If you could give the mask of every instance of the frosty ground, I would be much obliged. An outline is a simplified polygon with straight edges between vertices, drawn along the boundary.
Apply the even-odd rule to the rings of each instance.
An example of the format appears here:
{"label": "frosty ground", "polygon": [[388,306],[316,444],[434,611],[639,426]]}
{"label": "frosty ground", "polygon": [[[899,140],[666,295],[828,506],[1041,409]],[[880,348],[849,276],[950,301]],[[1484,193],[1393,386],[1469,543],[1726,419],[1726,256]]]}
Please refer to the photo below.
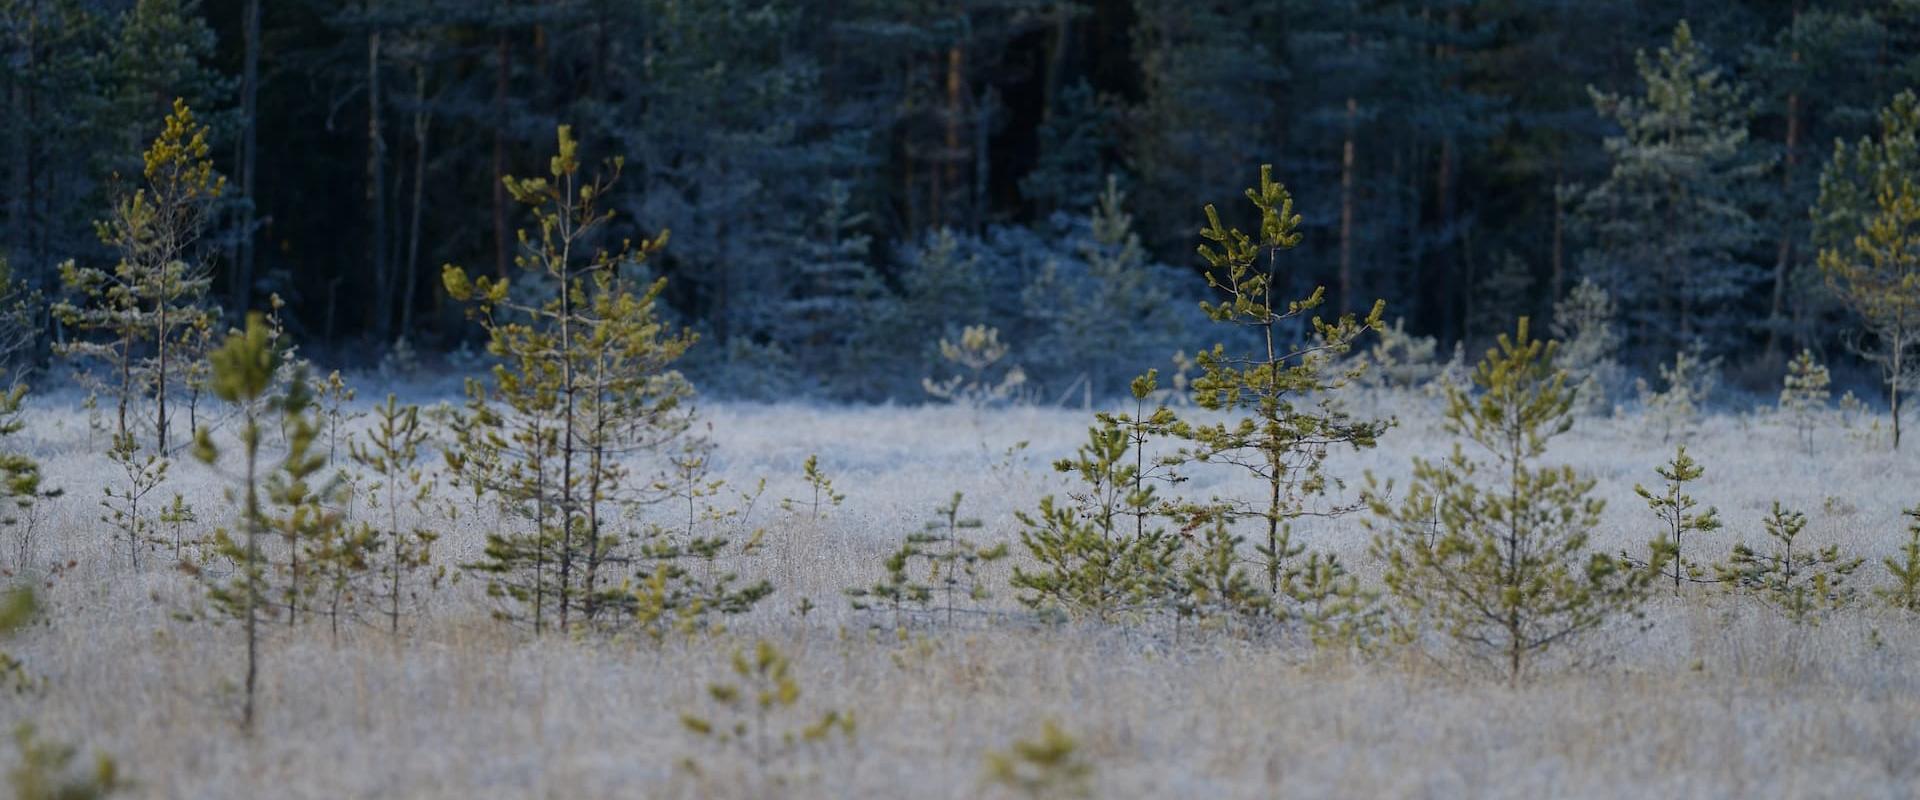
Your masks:
{"label": "frosty ground", "polygon": [[[1793,626],[1765,608],[1708,589],[1656,595],[1643,619],[1600,631],[1518,688],[1454,662],[1405,653],[1375,661],[1317,652],[1299,642],[1201,632],[1048,623],[1019,612],[997,564],[990,607],[1006,612],[913,629],[903,642],[888,621],[850,608],[843,590],[877,580],[885,554],[957,491],[988,542],[1016,539],[1014,513],[1064,485],[1047,465],[1082,442],[1091,416],[1081,410],[705,405],[721,474],[738,489],[769,481],[749,524],[768,528],[767,547],[733,567],[775,583],[777,594],[721,633],[651,642],[637,637],[542,636],[490,619],[491,602],[471,578],[441,589],[409,635],[397,642],[376,626],[352,626],[335,641],[323,624],[273,632],[266,642],[259,730],[249,739],[235,725],[241,662],[236,630],[196,618],[203,589],[156,556],[135,570],[96,505],[109,466],[72,397],[39,398],[24,436],[63,496],[44,505],[23,574],[44,578],[47,614],[8,646],[44,686],[0,704],[0,725],[31,718],[45,734],[112,755],[150,797],[655,797],[659,796],[982,797],[983,756],[1054,721],[1077,738],[1095,770],[1095,796],[1225,797],[1909,797],[1920,791],[1920,624],[1868,602],[1816,628]],[[1706,419],[1688,445],[1709,470],[1695,494],[1719,507],[1727,524],[1699,553],[1718,559],[1734,541],[1760,542],[1760,519],[1774,499],[1810,513],[1809,538],[1867,558],[1863,583],[1885,581],[1878,562],[1906,542],[1901,510],[1920,503],[1920,447],[1895,455],[1828,422],[1812,454],[1766,413],[1719,413]],[[807,750],[777,768],[787,780],[771,793],[754,766],[715,752],[683,728],[679,715],[698,708],[731,649],[765,638],[793,656],[804,708],[848,710],[858,721],[855,741]],[[1673,449],[1642,418],[1583,418],[1547,455],[1595,477],[1608,506],[1597,549],[1639,551],[1655,534],[1654,521],[1632,492]],[[1357,402],[1400,420],[1377,449],[1333,456],[1350,500],[1364,471],[1404,479],[1412,456],[1437,456],[1451,446],[1432,399],[1412,395]],[[1369,580],[1379,573],[1360,514],[1298,526],[1306,544],[1335,552]],[[800,495],[800,464],[815,453],[849,499],[819,522],[779,510],[777,498]],[[183,459],[165,491],[183,491],[207,525],[231,518],[221,475]],[[441,528],[435,559],[450,566],[475,559],[490,517],[470,515]],[[1190,496],[1239,493],[1230,473],[1200,473],[1179,491]],[[12,541],[3,563],[18,569]]]}

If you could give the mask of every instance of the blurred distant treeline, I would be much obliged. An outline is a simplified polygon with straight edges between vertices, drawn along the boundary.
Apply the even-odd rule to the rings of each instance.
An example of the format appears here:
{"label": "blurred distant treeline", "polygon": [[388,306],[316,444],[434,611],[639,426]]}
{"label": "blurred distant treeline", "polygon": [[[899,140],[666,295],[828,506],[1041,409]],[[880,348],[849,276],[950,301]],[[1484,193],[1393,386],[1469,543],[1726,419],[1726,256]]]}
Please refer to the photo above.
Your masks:
{"label": "blurred distant treeline", "polygon": [[694,366],[721,392],[858,399],[920,396],[942,338],[974,323],[995,326],[1041,398],[1073,391],[1079,381],[1113,392],[1137,369],[1212,342],[1192,325],[1203,289],[1192,250],[1207,201],[1236,216],[1263,162],[1296,194],[1307,238],[1287,259],[1296,289],[1325,283],[1332,307],[1365,310],[1377,296],[1416,333],[1478,345],[1522,313],[1542,317],[1584,276],[1614,293],[1630,364],[1641,371],[1694,343],[1760,375],[1804,345],[1843,360],[1844,323],[1814,270],[1818,176],[1835,143],[1872,133],[1877,111],[1920,74],[1920,3],[1906,0],[172,0],[0,0],[0,241],[16,275],[54,294],[57,263],[110,259],[93,232],[116,175],[138,175],[140,153],[177,95],[214,124],[216,162],[229,183],[202,259],[229,314],[280,294],[308,351],[371,361],[403,337],[423,353],[449,353],[478,336],[438,287],[443,262],[510,275],[521,214],[499,188],[502,175],[543,172],[558,124],[571,124],[591,157],[625,157],[616,203],[629,236],[672,230],[668,248],[645,268],[668,278],[671,310],[703,335]]}

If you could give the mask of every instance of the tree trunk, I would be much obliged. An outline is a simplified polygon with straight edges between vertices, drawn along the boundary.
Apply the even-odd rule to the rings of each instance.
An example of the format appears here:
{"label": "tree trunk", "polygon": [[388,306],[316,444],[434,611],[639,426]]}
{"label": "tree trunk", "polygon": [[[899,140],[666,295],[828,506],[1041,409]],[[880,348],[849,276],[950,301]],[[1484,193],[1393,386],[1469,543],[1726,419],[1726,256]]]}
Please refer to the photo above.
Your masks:
{"label": "tree trunk", "polygon": [[414,169],[406,263],[405,286],[399,335],[404,338],[411,333],[419,274],[418,264],[422,234],[422,221],[425,179],[427,174],[431,117],[425,93],[427,80],[425,67],[415,66],[416,102],[413,131],[416,154]]}
{"label": "tree trunk", "polygon": [[939,172],[941,179],[936,182],[935,211],[935,224],[947,224],[945,204],[947,199],[944,195],[960,185],[959,167],[966,154],[961,131],[963,121],[965,98],[965,50],[962,44],[956,43],[947,50],[945,84],[946,96],[944,149],[940,156]]}
{"label": "tree trunk", "polygon": [[[376,339],[384,343],[390,336],[393,301],[391,265],[388,258],[385,162],[386,145],[381,124],[382,113],[380,97],[381,79],[380,61],[381,33],[377,27],[367,33],[368,160],[368,202],[371,215],[371,224],[369,248],[372,256],[375,288],[372,309],[373,318],[371,329]],[[368,11],[373,11],[370,1]]]}
{"label": "tree trunk", "polygon": [[232,307],[243,312],[249,308],[254,277],[254,242],[257,207],[255,195],[257,154],[257,105],[261,17],[260,0],[247,0],[244,12],[244,51],[241,93],[242,113],[242,127],[240,147],[239,179],[242,202],[239,238],[233,284],[229,289]]}
{"label": "tree trunk", "polygon": [[1345,131],[1341,161],[1341,199],[1339,249],[1339,281],[1340,291],[1339,308],[1342,313],[1351,312],[1353,291],[1352,266],[1354,199],[1354,176],[1356,156],[1356,144],[1357,98],[1350,96],[1346,99],[1345,114]]}
{"label": "tree trunk", "polygon": [[496,276],[503,279],[508,275],[510,239],[507,228],[507,194],[505,188],[506,164],[507,106],[510,83],[510,41],[507,31],[503,29],[496,34],[496,70],[493,102],[495,118],[494,123],[492,157],[492,218],[495,249]]}
{"label": "tree trunk", "polygon": [[[1772,363],[1778,355],[1793,253],[1793,225],[1781,224],[1773,280],[1772,300],[1764,358],[1767,363]],[[1785,151],[1781,178],[1783,196],[1790,195],[1794,175],[1798,160],[1798,147],[1801,130],[1800,95],[1796,90],[1788,95],[1786,111]],[[1791,56],[1793,63],[1798,64],[1801,58],[1797,49]]]}

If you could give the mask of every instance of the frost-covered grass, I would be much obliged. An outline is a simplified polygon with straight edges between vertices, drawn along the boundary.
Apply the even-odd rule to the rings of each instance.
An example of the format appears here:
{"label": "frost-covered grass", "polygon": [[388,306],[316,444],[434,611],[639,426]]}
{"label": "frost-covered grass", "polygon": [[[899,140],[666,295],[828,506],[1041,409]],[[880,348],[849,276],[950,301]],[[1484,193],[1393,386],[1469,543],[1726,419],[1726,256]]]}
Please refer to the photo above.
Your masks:
{"label": "frost-covered grass", "polygon": [[[707,405],[721,473],[739,489],[769,479],[752,524],[768,526],[768,547],[738,568],[776,582],[778,594],[724,634],[655,644],[631,637],[534,637],[491,620],[476,580],[444,587],[403,641],[364,625],[333,641],[322,624],[271,632],[264,652],[259,733],[249,741],[236,728],[240,646],[234,626],[182,618],[201,609],[199,586],[155,557],[136,573],[96,506],[109,463],[89,447],[84,415],[58,396],[40,401],[23,436],[65,496],[42,507],[26,575],[44,582],[48,614],[8,646],[46,684],[40,693],[0,699],[0,725],[32,718],[45,733],[112,754],[139,783],[134,794],[157,797],[646,797],[661,796],[980,797],[982,757],[1054,719],[1079,738],[1097,773],[1096,796],[1343,797],[1910,797],[1920,784],[1920,624],[1867,602],[1817,628],[1796,628],[1765,609],[1706,590],[1653,601],[1645,622],[1602,630],[1518,690],[1449,662],[1402,654],[1369,662],[1313,653],[1303,645],[1187,631],[1045,626],[1025,615],[969,616],[951,626],[917,629],[906,643],[849,609],[841,591],[879,578],[881,556],[957,490],[988,541],[1014,539],[1013,513],[1063,485],[1046,465],[1081,442],[1090,419],[1080,411]],[[1895,456],[1830,427],[1810,457],[1787,429],[1754,416],[1712,416],[1689,448],[1709,469],[1695,494],[1720,508],[1728,527],[1692,556],[1715,561],[1736,539],[1760,543],[1759,519],[1775,498],[1811,514],[1808,537],[1868,557],[1863,583],[1884,581],[1878,562],[1906,540],[1900,509],[1920,503],[1920,447]],[[776,769],[795,776],[779,790],[745,788],[741,763],[716,756],[681,728],[680,713],[701,709],[705,684],[725,676],[725,651],[764,636],[793,655],[805,709],[853,711],[858,739],[808,752]],[[1655,531],[1632,486],[1672,453],[1638,418],[1584,420],[1549,453],[1597,478],[1609,508],[1596,547],[1639,550]],[[1403,397],[1380,406],[1401,421],[1376,450],[1333,458],[1351,500],[1363,470],[1404,480],[1412,455],[1438,455],[1451,445],[1429,400]],[[800,495],[800,464],[814,452],[849,499],[820,523],[782,513],[777,498]],[[1335,551],[1369,580],[1378,574],[1360,517],[1301,523],[1306,543]],[[219,475],[184,459],[156,500],[182,491],[208,527],[231,516]],[[440,563],[471,561],[491,518],[467,514],[454,523],[437,514]],[[1179,491],[1196,495],[1248,491],[1229,473],[1200,472]],[[994,567],[995,607],[1011,611],[1003,564]],[[675,765],[691,755],[706,765],[704,783]],[[1001,454],[1021,439],[1032,445],[1010,463]],[[17,567],[11,539],[0,564]]]}

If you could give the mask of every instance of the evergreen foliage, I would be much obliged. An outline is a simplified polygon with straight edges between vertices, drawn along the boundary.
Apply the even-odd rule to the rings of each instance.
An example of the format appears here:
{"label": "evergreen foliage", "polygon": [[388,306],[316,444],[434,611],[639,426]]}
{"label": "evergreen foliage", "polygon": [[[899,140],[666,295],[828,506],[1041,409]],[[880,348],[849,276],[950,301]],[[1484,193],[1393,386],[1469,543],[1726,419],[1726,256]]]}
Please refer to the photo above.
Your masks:
{"label": "evergreen foliage", "polygon": [[[422,447],[429,439],[428,429],[421,422],[419,406],[401,405],[391,392],[383,404],[374,407],[375,424],[362,440],[357,438],[349,442],[349,452],[353,462],[374,474],[374,480],[363,487],[370,512],[385,512],[385,524],[378,534],[381,553],[373,574],[380,585],[375,599],[383,606],[390,634],[397,635],[403,604],[418,601],[418,590],[406,585],[414,575],[432,569],[431,549],[439,534],[425,528],[402,526],[400,515],[404,509],[417,516],[428,514],[436,486],[419,465]],[[432,583],[437,584],[444,570],[426,572]]]}
{"label": "evergreen foliage", "polygon": [[1080,484],[1064,504],[1051,495],[1043,497],[1036,512],[1014,512],[1022,527],[1020,541],[1037,568],[1030,570],[1015,565],[1010,582],[1023,605],[1103,618],[1156,610],[1178,586],[1177,566],[1182,540],[1148,521],[1166,512],[1154,484],[1174,479],[1163,463],[1146,459],[1145,445],[1174,421],[1174,414],[1162,404],[1148,414],[1145,403],[1156,388],[1156,374],[1151,371],[1133,382],[1134,414],[1102,414],[1075,456],[1055,462],[1055,470],[1073,475]]}
{"label": "evergreen foliage", "polygon": [[1191,384],[1195,405],[1227,416],[1227,421],[1205,423],[1171,422],[1169,431],[1190,443],[1178,455],[1184,461],[1221,464],[1246,473],[1264,487],[1264,502],[1256,506],[1222,508],[1231,518],[1255,518],[1264,529],[1264,543],[1258,547],[1270,592],[1278,593],[1286,561],[1298,552],[1291,540],[1290,522],[1304,516],[1333,516],[1353,510],[1354,506],[1314,504],[1334,484],[1323,469],[1327,458],[1337,447],[1371,448],[1389,423],[1355,419],[1338,406],[1333,393],[1353,376],[1338,363],[1365,331],[1381,329],[1384,304],[1376,302],[1365,318],[1345,313],[1330,321],[1312,315],[1326,299],[1322,288],[1299,300],[1280,301],[1281,254],[1300,244],[1299,218],[1287,189],[1272,179],[1270,167],[1262,167],[1258,186],[1245,192],[1259,215],[1259,226],[1253,235],[1225,225],[1215,207],[1207,206],[1201,254],[1208,267],[1207,282],[1222,298],[1202,305],[1213,322],[1253,332],[1253,349],[1243,352],[1218,344],[1194,357],[1201,373]]}
{"label": "evergreen foliage", "polygon": [[1920,350],[1920,190],[1913,176],[1920,167],[1920,97],[1909,91],[1901,93],[1881,114],[1878,138],[1864,138],[1852,147],[1836,141],[1834,156],[1820,178],[1820,196],[1812,211],[1817,229],[1826,231],[1817,263],[1829,289],[1858,320],[1861,334],[1848,342],[1858,354],[1879,367],[1888,390],[1894,449],[1899,448],[1902,420],[1902,391],[1914,384],[1916,350]]}
{"label": "evergreen foliage", "polygon": [[1801,549],[1798,538],[1808,522],[1804,513],[1785,508],[1777,500],[1762,523],[1770,543],[1765,549],[1756,549],[1744,543],[1735,545],[1726,564],[1720,567],[1721,579],[1779,610],[1796,623],[1818,622],[1823,615],[1850,604],[1857,597],[1858,591],[1848,584],[1848,579],[1863,563],[1862,559],[1843,556],[1836,544],[1812,550]]}
{"label": "evergreen foliage", "polygon": [[450,466],[527,524],[525,528],[491,533],[484,555],[469,567],[486,579],[489,593],[510,603],[501,615],[530,621],[537,632],[551,622],[562,629],[593,620],[624,595],[606,572],[619,561],[623,538],[614,531],[616,508],[635,508],[657,498],[627,478],[626,459],[654,451],[680,436],[691,417],[683,405],[692,390],[672,366],[694,342],[693,334],[674,330],[660,319],[655,306],[666,284],[662,278],[636,291],[631,272],[665,244],[665,238],[600,246],[613,215],[602,203],[618,180],[622,160],[610,161],[601,176],[583,180],[577,143],[568,127],[560,126],[547,177],[508,179],[509,194],[533,214],[534,226],[522,232],[523,251],[514,261],[546,286],[547,297],[531,301],[513,299],[507,279],[473,278],[450,264],[442,274],[447,289],[489,333],[489,352],[502,361],[493,368],[491,387],[475,379],[468,383],[469,409],[448,452]]}
{"label": "evergreen foliage", "polygon": [[[245,331],[233,333],[210,356],[213,394],[237,408],[240,424],[235,436],[241,452],[242,469],[228,498],[240,507],[234,530],[222,527],[213,533],[209,553],[234,564],[231,574],[214,573],[187,562],[182,566],[206,582],[213,607],[243,624],[245,649],[243,727],[251,731],[254,718],[260,627],[284,609],[292,622],[300,573],[296,567],[302,536],[322,524],[309,507],[293,507],[277,519],[269,515],[266,499],[297,500],[305,496],[304,481],[320,468],[308,450],[312,438],[306,396],[302,391],[269,403],[268,395],[282,355],[273,345],[263,314],[250,313]],[[307,435],[290,439],[290,444],[304,440],[299,450],[291,449],[273,472],[263,475],[262,448],[266,415],[275,412]],[[218,465],[222,455],[207,428],[196,431],[194,454],[203,464]],[[265,549],[265,539],[276,530],[288,539],[288,548],[277,557]],[[275,580],[285,580],[276,591]]]}
{"label": "evergreen foliage", "polygon": [[1683,581],[1702,581],[1707,572],[1699,565],[1685,557],[1684,546],[1689,536],[1712,533],[1721,527],[1717,509],[1711,506],[1701,509],[1697,500],[1686,492],[1686,486],[1704,476],[1706,469],[1686,453],[1685,445],[1679,445],[1672,460],[1654,470],[1665,481],[1662,490],[1657,493],[1637,483],[1634,489],[1661,524],[1661,534],[1651,545],[1653,552],[1645,565],[1666,564],[1660,579],[1672,578],[1674,594],[1679,595]]}
{"label": "evergreen foliage", "polygon": [[1662,441],[1691,436],[1697,423],[1707,409],[1707,404],[1719,382],[1719,358],[1705,358],[1700,347],[1694,346],[1676,351],[1671,365],[1658,364],[1659,377],[1665,388],[1656,392],[1644,378],[1636,379],[1635,386],[1643,411],[1661,431]]}
{"label": "evergreen foliage", "polygon": [[211,282],[209,267],[201,259],[201,241],[212,205],[225,191],[225,179],[214,174],[210,153],[209,131],[182,99],[175,101],[159,135],[144,153],[143,187],[117,190],[109,219],[96,223],[99,238],[119,259],[113,268],[80,267],[69,261],[60,268],[63,287],[85,305],[62,302],[53,307],[54,316],[78,330],[106,334],[102,341],[71,341],[59,349],[68,358],[90,358],[105,362],[115,374],[103,381],[116,400],[116,436],[130,437],[136,429],[129,420],[130,404],[137,398],[151,398],[155,408],[154,453],[169,456],[169,398],[180,382],[180,366],[198,356],[187,350],[195,332],[212,324],[204,299]]}
{"label": "evergreen foliage", "polygon": [[1746,88],[1716,64],[1684,20],[1674,28],[1671,41],[1656,52],[1635,54],[1643,95],[1593,92],[1597,113],[1619,125],[1623,132],[1604,141],[1611,165],[1607,177],[1583,198],[1578,211],[1598,247],[1588,253],[1584,272],[1619,297],[1633,299],[1626,309],[1631,340],[1653,352],[1666,352],[1701,339],[1714,351],[1723,351],[1745,340],[1745,321],[1732,309],[1765,276],[1764,270],[1747,258],[1761,231],[1747,209],[1767,164],[1754,153],[1748,129],[1754,110]]}
{"label": "evergreen foliage", "polygon": [[1557,351],[1557,367],[1566,371],[1578,390],[1576,408],[1587,413],[1605,412],[1610,394],[1618,390],[1624,371],[1617,359],[1621,339],[1615,330],[1616,307],[1611,294],[1589,279],[1582,279],[1564,298],[1555,302],[1550,332],[1561,344]]}
{"label": "evergreen foliage", "polygon": [[1575,397],[1565,372],[1553,367],[1556,345],[1532,338],[1524,317],[1513,335],[1503,335],[1480,362],[1473,376],[1474,392],[1450,390],[1446,409],[1447,429],[1477,446],[1485,456],[1474,460],[1459,443],[1445,460],[1414,459],[1414,479],[1400,504],[1391,503],[1391,487],[1370,482],[1365,498],[1377,517],[1375,551],[1386,563],[1385,583],[1399,607],[1401,625],[1421,629],[1431,624],[1473,654],[1497,660],[1515,683],[1536,657],[1621,615],[1635,613],[1651,580],[1666,568],[1657,551],[1652,569],[1632,570],[1587,546],[1605,503],[1592,496],[1594,481],[1567,467],[1537,466],[1551,439],[1569,430]]}
{"label": "evergreen foliage", "polygon": [[1819,362],[1811,349],[1804,349],[1788,365],[1778,403],[1778,410],[1794,428],[1811,456],[1814,445],[1814,434],[1820,420],[1828,411],[1830,395],[1830,376],[1827,367]]}
{"label": "evergreen foliage", "polygon": [[809,455],[803,466],[803,477],[811,492],[810,498],[803,499],[787,498],[781,501],[782,508],[793,514],[804,507],[807,511],[811,519],[817,520],[822,517],[824,507],[838,507],[847,497],[835,490],[831,479],[819,465],[818,455]]}
{"label": "evergreen foliage", "polygon": [[1877,588],[1874,593],[1891,607],[1910,612],[1920,612],[1920,505],[1903,512],[1914,521],[1909,525],[1909,539],[1900,551],[1898,559],[1891,557],[1883,559],[1883,563],[1893,582],[1891,586]]}
{"label": "evergreen foliage", "polygon": [[1039,734],[1031,739],[1017,739],[1004,751],[991,751],[987,754],[984,784],[1030,800],[1062,800],[1091,797],[1094,768],[1082,752],[1077,741],[1052,720],[1044,721]]}
{"label": "evergreen foliage", "polygon": [[[736,649],[729,658],[733,682],[714,682],[706,688],[707,713],[683,713],[680,722],[687,731],[721,751],[748,760],[760,784],[756,791],[770,791],[789,782],[790,777],[781,771],[788,761],[804,750],[827,746],[838,740],[851,743],[856,735],[856,721],[851,711],[827,710],[815,717],[807,714],[799,706],[802,690],[789,658],[767,640],[758,641],[751,653]],[[705,772],[696,759],[682,763],[697,775]]]}

